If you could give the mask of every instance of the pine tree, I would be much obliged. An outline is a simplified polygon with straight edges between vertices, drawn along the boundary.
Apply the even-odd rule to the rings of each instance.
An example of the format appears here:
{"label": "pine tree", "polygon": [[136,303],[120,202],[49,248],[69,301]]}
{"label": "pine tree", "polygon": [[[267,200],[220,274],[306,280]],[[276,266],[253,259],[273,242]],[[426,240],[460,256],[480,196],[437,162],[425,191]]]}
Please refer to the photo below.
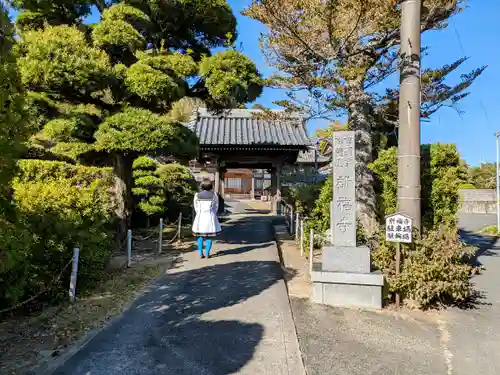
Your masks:
{"label": "pine tree", "polygon": [[[197,137],[169,114],[175,104],[184,98],[201,99],[208,109],[219,110],[252,101],[262,92],[260,75],[252,60],[231,48],[212,54],[210,48],[229,46],[235,34],[235,19],[229,6],[222,0],[213,0],[210,4],[197,0],[151,2],[146,0],[131,0],[112,5],[102,2],[99,7],[102,11],[100,21],[94,25],[83,25],[81,21],[86,12],[78,11],[80,3],[67,2],[77,8],[56,7],[47,13],[44,2],[18,0],[18,4],[42,15],[44,22],[24,23],[20,31],[21,36],[19,65],[23,84],[29,91],[29,109],[39,130],[32,140],[38,154],[42,148],[46,156],[80,163],[99,164],[113,164],[116,177],[117,214],[121,222],[121,233],[129,225],[133,207],[132,186],[132,163],[139,155],[172,155],[182,159],[193,158],[197,152]],[[66,22],[52,22],[53,17]]]}
{"label": "pine tree", "polygon": [[[268,84],[289,89],[288,100],[277,102],[290,110],[308,112],[310,116],[325,117],[333,112],[347,113],[349,128],[356,132],[357,145],[356,160],[357,208],[359,218],[366,232],[373,233],[376,229],[376,207],[373,176],[368,167],[376,152],[374,135],[377,117],[386,112],[384,105],[394,112],[395,97],[390,95],[381,104],[378,96],[369,90],[397,71],[400,39],[400,1],[380,0],[328,0],[324,1],[306,0],[254,0],[245,14],[267,26],[268,30],[262,37],[261,44],[269,63],[280,72],[268,80]],[[424,0],[421,24],[422,32],[446,27],[448,19],[464,9],[466,0]],[[477,75],[472,72],[462,85],[466,87]]]}

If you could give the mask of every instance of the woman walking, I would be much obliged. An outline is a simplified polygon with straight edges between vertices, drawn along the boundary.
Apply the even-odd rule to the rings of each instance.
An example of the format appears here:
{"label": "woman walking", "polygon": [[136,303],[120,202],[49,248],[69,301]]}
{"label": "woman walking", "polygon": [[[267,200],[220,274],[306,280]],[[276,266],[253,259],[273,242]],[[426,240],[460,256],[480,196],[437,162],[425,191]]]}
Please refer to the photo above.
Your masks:
{"label": "woman walking", "polygon": [[[210,258],[210,253],[213,243],[213,238],[221,232],[221,227],[217,217],[218,207],[218,196],[213,191],[213,185],[211,181],[206,178],[201,184],[201,191],[195,195],[193,204],[196,215],[193,224],[192,230],[194,235],[198,237],[197,241],[198,249],[201,258],[205,258],[205,253],[207,258]],[[204,241],[206,246],[204,255]]]}

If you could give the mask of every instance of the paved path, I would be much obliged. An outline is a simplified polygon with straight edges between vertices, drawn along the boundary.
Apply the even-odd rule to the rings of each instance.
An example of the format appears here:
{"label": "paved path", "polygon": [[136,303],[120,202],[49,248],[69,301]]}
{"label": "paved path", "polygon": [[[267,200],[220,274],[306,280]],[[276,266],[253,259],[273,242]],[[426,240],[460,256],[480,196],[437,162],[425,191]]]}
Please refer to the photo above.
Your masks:
{"label": "paved path", "polygon": [[[500,361],[497,356],[500,351],[500,242],[491,237],[473,234],[488,225],[495,224],[495,215],[462,215],[459,219],[465,240],[479,246],[477,261],[485,267],[484,272],[471,279],[482,296],[470,309],[449,308],[443,311],[417,312],[397,312],[385,310],[378,312],[335,308],[313,304],[306,298],[295,298],[292,290],[297,281],[290,283],[292,306],[297,330],[308,374],[313,375],[474,375],[500,375]],[[287,266],[296,269],[304,268],[304,261],[297,263],[296,257],[283,255]]]}
{"label": "paved path", "polygon": [[[269,217],[252,215],[234,215],[225,225],[222,238],[215,246],[216,257],[202,260],[193,252],[184,255],[181,267],[170,271],[153,285],[147,293],[136,301],[131,309],[96,336],[84,347],[66,362],[54,375],[131,375],[180,374],[184,375],[269,374],[300,375],[304,374],[296,335],[276,247],[272,235]],[[232,212],[247,212],[244,205],[233,204]]]}
{"label": "paved path", "polygon": [[477,263],[484,267],[484,271],[472,279],[476,289],[480,294],[478,301],[467,310],[450,309],[445,312],[445,317],[443,326],[449,338],[447,349],[450,355],[449,366],[449,373],[455,375],[468,375],[472,374],[491,375],[500,374],[500,361],[498,357],[500,350],[500,241],[493,237],[477,235],[473,233],[489,225],[496,225],[496,215],[469,214],[460,216],[460,221],[463,232],[463,236],[466,241],[478,247],[477,258]]}

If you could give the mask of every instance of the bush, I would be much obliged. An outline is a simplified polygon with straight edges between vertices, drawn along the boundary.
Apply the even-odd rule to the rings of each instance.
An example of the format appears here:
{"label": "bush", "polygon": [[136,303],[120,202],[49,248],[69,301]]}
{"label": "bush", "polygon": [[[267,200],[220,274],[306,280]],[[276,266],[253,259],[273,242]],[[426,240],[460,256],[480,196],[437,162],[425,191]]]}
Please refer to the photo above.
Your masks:
{"label": "bush", "polygon": [[[110,233],[112,221],[113,204],[109,190],[112,182],[106,170],[69,165],[65,163],[29,160],[20,162],[20,173],[13,183],[15,204],[17,209],[17,223],[3,221],[0,242],[2,247],[0,269],[0,305],[7,306],[37,293],[53,279],[72,258],[72,251],[74,247],[80,248],[80,259],[78,289],[84,289],[95,284],[108,261],[113,249]],[[69,267],[58,284],[54,285],[54,295],[63,296],[68,285]],[[101,175],[102,179],[94,178]]]}
{"label": "bush", "polygon": [[396,278],[395,271],[395,245],[382,240],[372,243],[374,265],[384,273],[387,279],[390,291],[399,293],[405,298],[414,302],[419,308],[426,308],[441,304],[459,303],[465,301],[473,295],[473,288],[470,278],[473,267],[466,262],[474,253],[474,248],[466,246],[460,239],[455,227],[445,225],[425,233],[420,240],[416,240],[412,245],[402,245],[402,256],[404,260],[400,275]]}
{"label": "bush", "polygon": [[77,187],[90,187],[96,180],[100,180],[105,185],[112,187],[114,176],[111,168],[103,168],[74,165],[65,162],[57,161],[31,160],[20,160],[18,163],[19,171],[17,177],[18,182],[51,181],[66,181],[71,185]]}
{"label": "bush", "polygon": [[[404,260],[399,278],[395,278],[395,246],[391,243],[387,243],[382,239],[378,241],[371,240],[372,244],[374,265],[386,274],[390,291],[400,293],[424,308],[439,303],[460,302],[471,296],[472,288],[469,277],[472,267],[467,264],[468,257],[475,251],[460,242],[456,221],[459,204],[459,188],[467,179],[467,171],[461,163],[455,145],[439,144],[422,145],[422,198],[422,224],[423,236],[411,245],[403,245],[406,250],[402,255]],[[370,165],[382,189],[380,206],[383,214],[387,215],[396,212],[397,202],[397,148],[392,148],[380,152],[378,159]]]}
{"label": "bush", "polygon": [[132,189],[136,202],[138,208],[149,218],[160,215],[161,217],[167,210],[165,202],[165,193],[162,180],[158,176],[157,170],[160,164],[154,160],[146,156],[142,156],[134,160],[133,167],[134,188]]}
{"label": "bush", "polygon": [[168,217],[169,221],[175,221],[181,212],[182,212],[184,218],[190,217],[192,213],[192,207],[194,196],[198,189],[197,184],[190,171],[187,167],[176,163],[161,165],[158,170],[158,177],[162,180],[166,197],[166,201]]}
{"label": "bush", "polygon": [[[460,162],[460,158],[455,145],[451,144],[422,145],[421,149],[422,159],[421,180],[422,190],[422,226],[425,231],[440,225],[455,225],[459,204],[459,186],[467,180],[467,172],[465,168]],[[382,189],[380,197],[381,217],[391,214],[396,212],[397,200],[397,149],[394,147],[380,152],[378,159],[370,165]]]}
{"label": "bush", "polygon": [[289,189],[289,194],[290,202],[295,208],[295,210],[304,216],[310,216],[315,206],[316,199],[320,193],[323,183],[302,183],[296,185]]}

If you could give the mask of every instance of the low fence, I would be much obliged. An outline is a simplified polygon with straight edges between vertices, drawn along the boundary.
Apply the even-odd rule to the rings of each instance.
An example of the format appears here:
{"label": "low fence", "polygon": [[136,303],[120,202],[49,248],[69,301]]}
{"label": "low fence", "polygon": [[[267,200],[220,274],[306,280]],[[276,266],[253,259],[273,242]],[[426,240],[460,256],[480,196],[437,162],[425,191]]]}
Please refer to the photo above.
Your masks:
{"label": "low fence", "polygon": [[496,214],[496,193],[495,189],[463,189],[459,190],[460,198],[460,202],[459,213],[476,214]]}
{"label": "low fence", "polygon": [[315,260],[321,253],[321,249],[315,249],[315,245],[316,241],[323,241],[322,235],[314,232],[314,229],[310,228],[308,233],[306,233],[306,223],[309,218],[302,215],[294,210],[293,206],[285,201],[281,201],[281,213],[284,217],[289,234],[294,237],[296,243],[300,251],[300,255],[307,258],[309,262],[309,271],[312,272]]}
{"label": "low fence", "polygon": [[[156,252],[159,256],[166,245],[182,240],[182,229],[183,217],[181,212],[178,218],[174,223],[168,225],[176,230],[171,238],[165,238],[165,229],[168,227],[164,225],[163,219],[161,219],[158,227],[147,230],[144,236],[139,230],[135,235],[131,229],[127,230],[127,235],[124,241],[120,244],[119,249],[121,253],[125,252],[126,256],[126,260],[119,268],[132,267],[134,251],[138,249],[138,245],[147,241],[156,245]],[[52,290],[54,285],[60,281],[71,266],[71,271],[69,279],[69,289],[68,293],[70,302],[74,302],[76,298],[77,281],[80,249],[74,248],[72,257],[55,277],[46,285],[42,286],[38,293],[25,300],[5,309],[0,309],[0,314],[8,313],[17,310],[31,302],[35,301],[44,294]]]}

